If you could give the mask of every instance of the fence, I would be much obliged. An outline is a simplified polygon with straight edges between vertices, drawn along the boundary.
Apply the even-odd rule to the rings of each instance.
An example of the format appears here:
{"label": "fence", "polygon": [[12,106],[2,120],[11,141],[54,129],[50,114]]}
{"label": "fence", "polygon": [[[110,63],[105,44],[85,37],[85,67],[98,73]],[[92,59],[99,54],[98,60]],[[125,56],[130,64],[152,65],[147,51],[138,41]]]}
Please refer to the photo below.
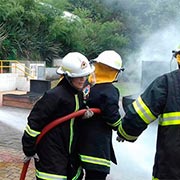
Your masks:
{"label": "fence", "polygon": [[26,63],[22,63],[16,60],[0,60],[0,73],[15,73],[19,75],[17,76],[24,76],[28,77],[32,79],[36,78],[35,77],[33,74],[32,69],[28,68],[25,64]]}

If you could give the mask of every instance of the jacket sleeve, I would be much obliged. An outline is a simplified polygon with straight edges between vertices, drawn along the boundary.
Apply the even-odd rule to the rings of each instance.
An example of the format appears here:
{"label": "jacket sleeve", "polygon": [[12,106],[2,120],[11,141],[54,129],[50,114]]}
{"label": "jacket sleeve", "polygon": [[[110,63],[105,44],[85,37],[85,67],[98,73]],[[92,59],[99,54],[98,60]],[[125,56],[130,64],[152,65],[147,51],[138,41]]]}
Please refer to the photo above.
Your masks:
{"label": "jacket sleeve", "polygon": [[100,108],[102,111],[102,117],[106,122],[109,126],[110,126],[115,130],[117,130],[117,128],[120,123],[120,118],[121,118],[119,110],[119,90],[118,92],[117,88],[116,89],[115,87],[111,93],[109,92],[103,95],[102,99],[103,99],[101,103],[102,103]]}
{"label": "jacket sleeve", "polygon": [[127,140],[132,142],[136,140],[141,133],[145,130],[150,123],[157,119],[158,116],[163,113],[163,109],[164,109],[166,103],[167,93],[167,83],[166,76],[161,76],[152,82],[147,88],[144,92],[144,93],[139,96],[134,102],[127,107],[127,111],[125,115],[122,119],[120,124],[118,128],[118,136],[119,136]]}
{"label": "jacket sleeve", "polygon": [[56,101],[56,97],[52,94],[49,94],[45,93],[43,97],[39,100],[37,102],[34,106],[28,117],[28,121],[24,131],[24,133],[22,137],[22,143],[23,151],[26,156],[32,156],[35,154],[36,150],[36,140],[41,131],[49,122],[49,117],[52,116],[53,112],[55,108]]}

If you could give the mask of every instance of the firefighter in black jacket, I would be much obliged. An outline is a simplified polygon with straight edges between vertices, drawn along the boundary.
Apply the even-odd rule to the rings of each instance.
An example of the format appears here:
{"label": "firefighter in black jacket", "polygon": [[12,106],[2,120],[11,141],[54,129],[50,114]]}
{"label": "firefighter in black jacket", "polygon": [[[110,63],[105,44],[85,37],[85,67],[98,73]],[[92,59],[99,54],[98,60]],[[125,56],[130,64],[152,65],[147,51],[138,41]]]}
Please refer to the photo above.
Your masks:
{"label": "firefighter in black jacket", "polygon": [[106,175],[110,173],[110,161],[116,162],[116,160],[112,144],[112,129],[116,129],[120,121],[119,106],[119,91],[112,83],[116,80],[117,76],[120,71],[122,66],[122,62],[121,58],[119,54],[112,50],[108,50],[103,52],[94,60],[95,72],[89,78],[89,82],[94,84],[90,89],[90,93],[85,104],[89,107],[96,107],[101,109],[101,115],[95,115],[88,119],[80,121],[78,121],[79,125],[79,131],[80,135],[79,142],[79,150],[82,166],[85,170],[85,180],[101,180],[106,179]]}
{"label": "firefighter in black jacket", "polygon": [[36,148],[35,143],[37,138],[43,128],[51,122],[57,118],[62,117],[71,113],[78,110],[82,106],[83,98],[81,94],[83,88],[88,75],[94,71],[94,67],[89,64],[89,62],[85,56],[77,52],[71,52],[66,55],[62,60],[62,65],[57,71],[57,73],[62,75],[62,79],[56,87],[46,92],[38,102],[34,106],[28,118],[28,122],[26,127],[22,138],[22,142],[24,154],[28,157],[33,156],[37,153],[40,161],[35,161],[36,171],[36,178],[45,180],[72,180],[70,179],[77,180],[81,170],[77,167],[73,167],[71,163],[71,156],[73,153],[73,128],[75,121],[72,119],[61,124],[56,127],[46,134],[39,143]]}
{"label": "firefighter in black jacket", "polygon": [[[134,142],[138,137],[147,127],[150,123],[154,121],[158,118],[159,122],[158,128],[157,143],[153,169],[153,180],[180,180],[180,71],[179,69],[163,75],[155,79],[137,99],[133,103],[128,106],[128,110],[123,118],[121,123],[118,128],[118,135],[117,140],[120,141],[124,139],[128,141]],[[180,64],[180,50],[176,51],[173,51],[179,66]]]}

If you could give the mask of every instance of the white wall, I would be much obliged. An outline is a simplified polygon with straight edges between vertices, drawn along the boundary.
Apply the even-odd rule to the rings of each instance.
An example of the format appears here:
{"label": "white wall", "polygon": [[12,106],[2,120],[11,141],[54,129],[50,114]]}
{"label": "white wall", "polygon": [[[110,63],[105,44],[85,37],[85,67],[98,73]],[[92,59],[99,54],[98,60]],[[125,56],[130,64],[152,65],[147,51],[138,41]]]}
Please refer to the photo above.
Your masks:
{"label": "white wall", "polygon": [[4,73],[0,74],[0,91],[7,91],[16,90],[16,79],[18,75],[14,73]]}

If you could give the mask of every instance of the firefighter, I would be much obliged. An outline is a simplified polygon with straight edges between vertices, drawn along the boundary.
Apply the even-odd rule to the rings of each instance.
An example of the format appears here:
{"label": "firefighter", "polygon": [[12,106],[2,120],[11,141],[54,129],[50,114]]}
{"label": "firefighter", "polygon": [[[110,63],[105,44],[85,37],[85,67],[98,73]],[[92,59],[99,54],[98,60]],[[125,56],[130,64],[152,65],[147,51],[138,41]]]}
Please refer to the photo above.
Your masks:
{"label": "firefighter", "polygon": [[93,60],[95,68],[95,72],[91,75],[90,75],[88,80],[90,84],[93,84],[88,95],[89,95],[86,99],[86,105],[91,108],[94,107],[101,109],[101,114],[92,116],[91,118],[80,121],[78,121],[79,125],[79,131],[80,135],[79,140],[79,153],[81,161],[81,164],[85,171],[85,180],[105,180],[107,176],[110,172],[110,160],[116,164],[116,160],[112,144],[112,129],[116,130],[117,127],[120,121],[119,106],[119,92],[117,88],[112,84],[117,78],[117,76],[122,69],[122,63],[121,56],[113,50],[108,50],[101,53],[97,58]]}
{"label": "firefighter", "polygon": [[[154,162],[152,177],[153,180],[180,180],[180,69],[178,69],[160,76],[154,80],[136,100],[127,107],[127,111],[125,115],[122,119],[121,123],[118,128],[118,134],[117,141],[126,140],[132,142],[136,141],[138,137],[147,127],[150,123],[158,119],[158,129],[156,151]],[[180,49],[176,51],[173,51],[173,55],[176,59],[179,67],[180,63]]]}
{"label": "firefighter", "polygon": [[72,165],[71,160],[73,159],[72,154],[74,153],[73,148],[73,126],[75,122],[74,119],[64,122],[53,129],[44,136],[36,147],[35,144],[37,138],[43,128],[51,122],[57,118],[62,117],[71,113],[78,110],[82,106],[83,100],[82,90],[88,75],[94,71],[94,67],[91,65],[86,57],[80,53],[76,52],[69,52],[62,60],[62,65],[57,69],[57,73],[61,75],[62,79],[61,80],[56,87],[44,93],[42,97],[34,106],[28,117],[28,121],[22,139],[23,150],[24,154],[28,157],[32,157],[37,153],[39,160],[35,160],[36,172],[36,178],[39,180],[45,179],[52,180],[69,180],[73,179],[74,180],[78,179],[78,175],[80,178],[80,169]]}

